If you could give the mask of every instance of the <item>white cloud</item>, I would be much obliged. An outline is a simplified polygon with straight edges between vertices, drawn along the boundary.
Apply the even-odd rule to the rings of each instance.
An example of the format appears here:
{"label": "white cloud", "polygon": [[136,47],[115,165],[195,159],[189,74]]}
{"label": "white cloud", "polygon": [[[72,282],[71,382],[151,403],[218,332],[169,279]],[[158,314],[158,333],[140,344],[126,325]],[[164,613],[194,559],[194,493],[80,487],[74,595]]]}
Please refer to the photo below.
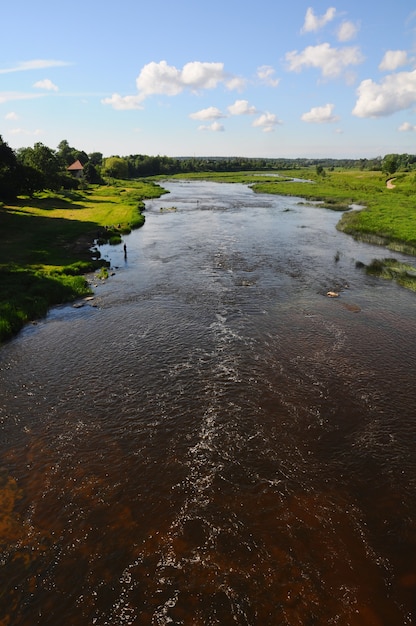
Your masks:
{"label": "white cloud", "polygon": [[205,131],[222,132],[225,130],[223,125],[218,122],[214,122],[210,125],[205,125],[199,126],[198,130]]}
{"label": "white cloud", "polygon": [[252,115],[257,113],[255,106],[250,106],[248,100],[236,100],[232,105],[228,106],[228,110],[231,115]]}
{"label": "white cloud", "polygon": [[280,120],[278,120],[277,116],[268,112],[263,114],[253,122],[252,126],[260,128],[265,132],[272,132],[278,124],[282,124]]}
{"label": "white cloud", "polygon": [[56,67],[68,66],[70,63],[64,61],[36,59],[19,63],[11,68],[6,68],[0,69],[0,74],[12,73],[22,71],[35,70]]}
{"label": "white cloud", "polygon": [[180,70],[173,66],[169,66],[165,60],[158,63],[152,62],[144,66],[136,80],[136,84],[139,92],[143,98],[153,94],[176,95],[180,93],[186,88],[193,90],[208,89],[212,89],[216,87],[219,82],[224,82],[226,78],[223,63],[214,63],[192,62],[188,63]]}
{"label": "white cloud", "polygon": [[316,46],[310,46],[306,48],[300,53],[294,51],[286,53],[286,59],[288,62],[290,71],[300,72],[304,68],[313,67],[321,70],[323,77],[328,78],[335,78],[341,75],[346,68],[351,65],[357,65],[363,61],[363,57],[358,47],[332,48],[329,43],[324,43]]}
{"label": "white cloud", "polygon": [[192,119],[204,121],[202,120],[214,120],[226,117],[217,107],[212,106],[207,108],[191,114],[188,116]]}
{"label": "white cloud", "polygon": [[143,109],[142,98],[138,96],[121,96],[120,94],[114,93],[111,97],[103,99],[101,103],[110,105],[116,110],[132,110]]}
{"label": "white cloud", "polygon": [[21,128],[10,129],[9,133],[13,135],[37,136],[41,135],[44,132],[40,129],[36,129],[33,131],[28,130]]}
{"label": "white cloud", "polygon": [[306,12],[304,24],[302,28],[301,32],[312,32],[317,31],[324,27],[328,23],[334,19],[337,10],[333,7],[328,8],[325,14],[320,17],[314,14],[313,10],[310,6]]}
{"label": "white cloud", "polygon": [[339,28],[337,34],[339,42],[344,42],[352,40],[356,35],[358,31],[357,25],[350,21],[344,21]]}
{"label": "white cloud", "polygon": [[262,82],[268,85],[273,87],[277,87],[279,83],[279,79],[274,78],[275,71],[273,67],[268,65],[264,65],[259,67],[257,71],[257,75]]}
{"label": "white cloud", "polygon": [[58,91],[58,87],[49,79],[46,79],[35,82],[33,86],[36,88],[42,89],[50,91]]}
{"label": "white cloud", "polygon": [[4,116],[6,120],[16,121],[18,119],[18,115],[14,112],[10,112]]}
{"label": "white cloud", "polygon": [[339,117],[333,115],[334,104],[329,104],[319,107],[313,107],[309,112],[305,113],[301,116],[301,119],[306,122],[313,123],[331,123],[339,120]]}
{"label": "white cloud", "polygon": [[409,132],[416,131],[416,126],[409,123],[409,122],[405,122],[399,126],[398,130],[401,132]]}
{"label": "white cloud", "polygon": [[382,71],[393,71],[400,67],[404,65],[408,62],[407,52],[402,50],[388,50],[384,55],[383,59],[379,65],[379,69]]}
{"label": "white cloud", "polygon": [[138,91],[137,95],[123,96],[116,93],[110,97],[103,99],[102,103],[111,105],[116,109],[138,109],[146,98],[152,95],[160,95],[175,96],[181,93],[186,89],[196,92],[205,89],[215,89],[221,82],[229,89],[238,89],[243,87],[246,82],[243,78],[227,75],[224,71],[224,64],[220,62],[213,63],[196,61],[185,64],[182,69],[168,65],[165,60],[158,63],[152,62],[145,65],[141,70],[136,80],[136,84]]}
{"label": "white cloud", "polygon": [[233,91],[242,91],[246,88],[247,84],[247,80],[241,77],[235,76],[233,77],[229,77],[224,81],[226,86],[228,90]]}
{"label": "white cloud", "polygon": [[358,99],[352,112],[355,116],[364,118],[388,116],[398,111],[407,109],[416,105],[416,70],[409,72],[400,72],[396,74],[387,75],[379,84],[370,79],[363,80],[357,90],[358,95]]}

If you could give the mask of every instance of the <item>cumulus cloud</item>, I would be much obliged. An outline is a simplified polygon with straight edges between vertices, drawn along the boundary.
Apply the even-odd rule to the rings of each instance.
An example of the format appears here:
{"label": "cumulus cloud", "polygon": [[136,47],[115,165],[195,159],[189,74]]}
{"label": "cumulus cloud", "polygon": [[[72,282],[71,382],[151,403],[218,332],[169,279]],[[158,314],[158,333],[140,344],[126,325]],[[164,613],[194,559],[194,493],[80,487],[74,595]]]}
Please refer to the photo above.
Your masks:
{"label": "cumulus cloud", "polygon": [[235,76],[230,76],[232,77],[227,77],[224,82],[225,85],[228,90],[233,91],[242,91],[246,88],[247,84],[247,80],[241,77]]}
{"label": "cumulus cloud", "polygon": [[277,125],[281,124],[276,115],[268,112],[266,112],[254,121],[252,125],[254,127],[261,128],[265,132],[272,132]]}
{"label": "cumulus cloud", "polygon": [[224,132],[224,126],[218,122],[213,122],[212,124],[208,125],[203,125],[199,126],[198,130],[205,131],[220,132]]}
{"label": "cumulus cloud", "polygon": [[352,65],[358,65],[363,61],[363,57],[358,47],[332,48],[329,43],[324,43],[316,46],[309,46],[299,53],[295,50],[286,54],[286,59],[289,65],[289,70],[299,72],[304,68],[312,67],[320,70],[324,78],[337,78],[343,73],[345,69]]}
{"label": "cumulus cloud", "polygon": [[116,110],[134,110],[143,108],[142,102],[142,98],[139,96],[122,96],[118,93],[114,93],[111,97],[103,99],[101,103],[110,105]]}
{"label": "cumulus cloud", "polygon": [[301,119],[306,122],[313,123],[331,123],[339,120],[339,117],[333,115],[334,104],[329,104],[319,107],[313,107],[309,112],[305,113],[301,116]]}
{"label": "cumulus cloud", "polygon": [[49,79],[46,79],[35,82],[33,86],[36,88],[43,89],[49,91],[58,91],[58,87]]}
{"label": "cumulus cloud", "polygon": [[358,31],[357,25],[350,21],[344,21],[339,28],[337,34],[339,42],[344,42],[352,40],[356,35]]}
{"label": "cumulus cloud", "polygon": [[6,120],[15,121],[18,119],[18,115],[14,112],[10,112],[4,116]]}
{"label": "cumulus cloud", "polygon": [[257,113],[255,106],[250,106],[248,100],[236,100],[232,105],[228,106],[228,110],[231,115],[252,115]]}
{"label": "cumulus cloud", "polygon": [[409,122],[405,122],[399,126],[398,130],[401,132],[409,132],[416,131],[416,126],[409,123]]}
{"label": "cumulus cloud", "polygon": [[401,72],[394,74],[387,75],[379,84],[370,79],[363,80],[357,90],[358,98],[352,112],[355,116],[363,118],[372,117],[381,117],[390,115],[398,111],[407,109],[416,105],[416,70],[409,72]]}
{"label": "cumulus cloud", "polygon": [[388,50],[384,55],[383,59],[379,65],[379,69],[382,71],[393,71],[400,67],[404,65],[408,62],[407,52],[402,50]]}
{"label": "cumulus cloud", "polygon": [[35,59],[33,60],[21,62],[12,67],[0,69],[0,74],[12,73],[21,71],[36,70],[54,67],[58,67],[70,65],[70,63],[64,61],[54,60]]}
{"label": "cumulus cloud", "polygon": [[326,12],[323,16],[318,16],[314,14],[313,9],[309,7],[306,12],[304,24],[301,31],[302,33],[311,32],[317,31],[321,29],[328,23],[333,20],[336,14],[336,9],[333,7],[328,8]]}
{"label": "cumulus cloud", "polygon": [[259,67],[257,71],[257,75],[260,80],[264,83],[268,85],[273,87],[277,87],[280,81],[276,78],[274,78],[275,71],[273,67],[268,65],[264,65]]}
{"label": "cumulus cloud", "polygon": [[116,93],[109,98],[105,98],[102,102],[118,109],[129,109],[140,108],[143,101],[151,95],[160,95],[175,96],[187,89],[193,92],[216,88],[221,82],[229,89],[239,89],[246,83],[243,79],[226,74],[224,70],[224,64],[220,62],[189,62],[179,69],[163,60],[159,62],[150,62],[142,68],[136,80],[138,94],[131,96],[121,96]]}
{"label": "cumulus cloud", "polygon": [[188,116],[192,119],[199,120],[214,120],[226,117],[217,107],[212,106],[207,108],[191,114]]}

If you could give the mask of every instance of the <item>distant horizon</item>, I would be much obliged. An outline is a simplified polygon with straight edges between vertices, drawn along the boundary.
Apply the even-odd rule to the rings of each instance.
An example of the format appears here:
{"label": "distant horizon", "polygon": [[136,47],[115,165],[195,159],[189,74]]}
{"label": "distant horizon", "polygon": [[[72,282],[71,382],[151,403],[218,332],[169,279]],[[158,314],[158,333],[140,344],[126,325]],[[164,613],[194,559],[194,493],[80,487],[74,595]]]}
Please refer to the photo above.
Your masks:
{"label": "distant horizon", "polygon": [[[313,3],[299,0],[283,12],[275,0],[266,0],[256,8],[243,6],[235,0],[211,0],[209,5],[182,0],[174,4],[165,0],[144,3],[125,0],[109,12],[96,0],[83,4],[82,15],[50,0],[25,4],[23,12],[18,4],[8,3],[3,8],[2,58],[0,62],[0,135],[15,150],[41,142],[54,150],[62,139],[88,153],[165,155],[186,154],[218,155],[225,158],[232,153],[248,158],[374,159],[376,155],[414,153],[416,136],[416,10],[409,2],[397,3],[391,12],[380,10],[379,2],[351,0],[334,5],[318,0]],[[82,44],[72,45],[71,34]]]}

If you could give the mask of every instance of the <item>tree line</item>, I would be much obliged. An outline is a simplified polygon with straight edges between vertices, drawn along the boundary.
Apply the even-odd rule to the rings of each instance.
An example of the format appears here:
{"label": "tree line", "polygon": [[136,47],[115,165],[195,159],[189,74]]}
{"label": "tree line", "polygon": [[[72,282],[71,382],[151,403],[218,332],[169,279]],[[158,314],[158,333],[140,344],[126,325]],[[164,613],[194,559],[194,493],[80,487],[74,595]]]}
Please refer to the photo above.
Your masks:
{"label": "tree line", "polygon": [[[129,179],[161,175],[171,175],[179,173],[201,172],[291,170],[313,167],[331,170],[337,168],[378,170],[390,175],[398,171],[407,171],[416,169],[416,155],[402,154],[390,154],[372,159],[360,159],[256,158],[234,157],[182,157],[152,156],[141,154],[125,156],[111,156],[104,159],[102,153],[98,152],[89,153],[70,146],[67,140],[62,140],[55,151],[39,142],[32,147],[21,148],[15,151],[0,137],[0,201],[11,200],[20,195],[32,196],[35,192],[46,190],[74,189],[90,184],[104,184],[108,178]],[[73,176],[66,168],[77,160],[83,165],[83,175],[79,178]]]}

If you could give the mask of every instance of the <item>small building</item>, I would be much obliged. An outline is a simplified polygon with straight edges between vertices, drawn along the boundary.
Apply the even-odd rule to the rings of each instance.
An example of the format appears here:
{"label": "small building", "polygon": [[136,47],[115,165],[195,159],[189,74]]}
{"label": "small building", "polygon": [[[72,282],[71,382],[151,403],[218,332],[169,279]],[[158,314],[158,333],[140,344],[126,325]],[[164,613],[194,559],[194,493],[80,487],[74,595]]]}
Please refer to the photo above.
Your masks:
{"label": "small building", "polygon": [[76,178],[82,178],[84,173],[84,169],[82,163],[78,160],[77,160],[69,166],[67,167],[67,171],[68,171]]}

